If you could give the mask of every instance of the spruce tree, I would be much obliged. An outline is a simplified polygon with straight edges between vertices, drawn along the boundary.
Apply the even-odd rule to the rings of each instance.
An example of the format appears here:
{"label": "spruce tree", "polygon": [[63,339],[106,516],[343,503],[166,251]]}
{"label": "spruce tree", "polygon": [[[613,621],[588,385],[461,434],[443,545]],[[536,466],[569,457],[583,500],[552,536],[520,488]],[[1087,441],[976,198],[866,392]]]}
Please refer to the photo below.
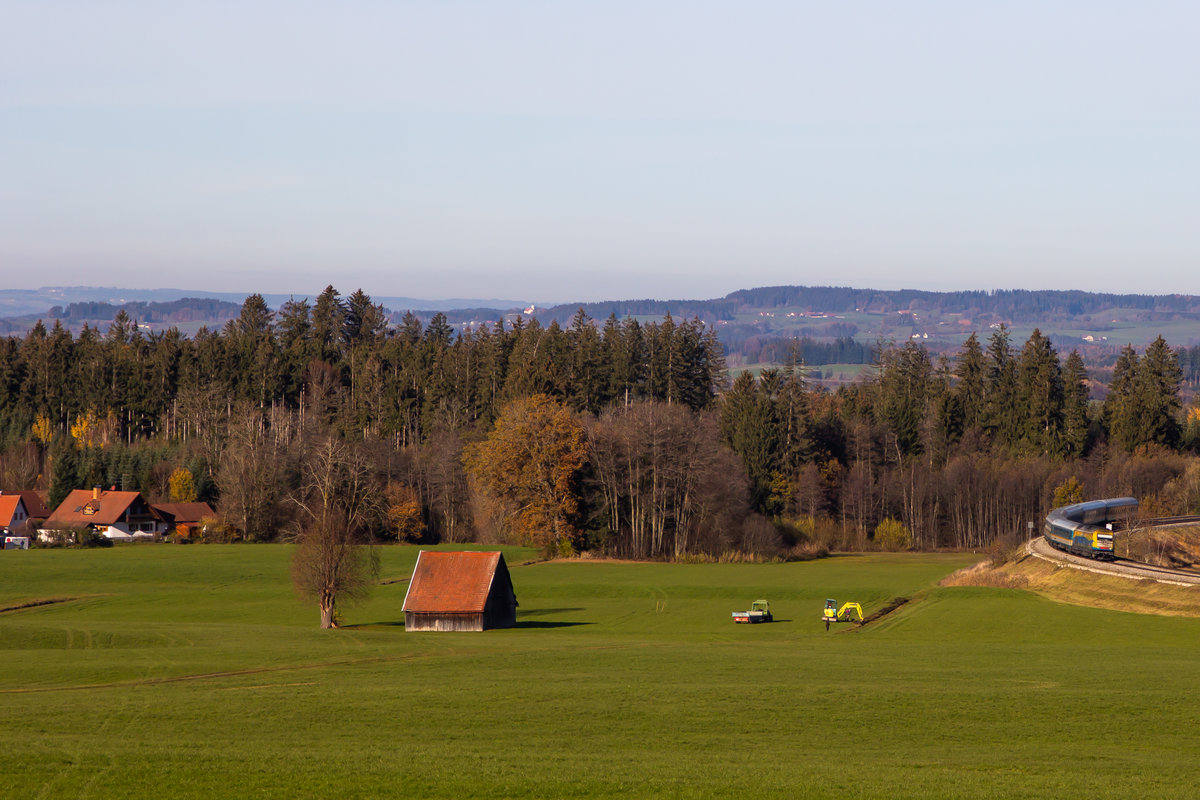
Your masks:
{"label": "spruce tree", "polygon": [[1124,450],[1131,451],[1138,445],[1138,416],[1139,412],[1136,389],[1139,360],[1136,352],[1131,345],[1126,345],[1120,353],[1114,367],[1113,375],[1103,407],[1103,417],[1109,438],[1113,443]]}
{"label": "spruce tree", "polygon": [[1087,441],[1088,421],[1088,400],[1087,373],[1082,359],[1077,350],[1073,350],[1067,358],[1063,372],[1064,399],[1063,410],[1063,428],[1062,437],[1064,454],[1073,459],[1082,455]]}
{"label": "spruce tree", "polygon": [[1179,392],[1183,376],[1176,354],[1160,335],[1147,348],[1142,357],[1137,374],[1135,390],[1139,407],[1138,444],[1158,444],[1173,448],[1178,446],[1181,435],[1180,413],[1181,403]]}
{"label": "spruce tree", "polygon": [[1048,339],[1036,328],[1022,350],[1018,365],[1018,400],[1022,414],[1027,415],[1024,420],[1024,440],[1028,448],[1034,452],[1048,454],[1057,452],[1060,447],[1063,422],[1064,392],[1061,371],[1057,355]]}
{"label": "spruce tree", "polygon": [[1010,335],[1006,325],[1002,324],[990,338],[986,359],[984,428],[992,435],[993,440],[1006,447],[1011,447],[1017,443],[1021,427],[1021,412],[1018,406],[1018,384],[1016,363],[1009,343]]}
{"label": "spruce tree", "polygon": [[985,412],[985,381],[987,365],[983,350],[975,333],[973,331],[964,343],[957,360],[956,371],[957,382],[955,392],[958,398],[958,405],[961,409],[964,427],[968,428],[981,427]]}
{"label": "spruce tree", "polygon": [[332,285],[328,285],[317,298],[312,313],[312,333],[314,341],[316,357],[328,363],[335,363],[339,357],[345,307],[338,292]]}
{"label": "spruce tree", "polygon": [[901,457],[916,454],[922,450],[921,431],[931,394],[932,366],[928,351],[923,347],[911,341],[899,348],[891,348],[883,352],[880,361],[881,370],[878,384],[879,396],[875,406],[879,419],[888,425],[895,437],[896,447]]}
{"label": "spruce tree", "polygon": [[[761,389],[761,381],[757,381],[749,371],[743,371],[734,381],[730,390],[722,399],[720,426],[722,437],[728,446],[742,458],[751,484],[751,503],[757,510],[771,513],[770,505],[772,482],[778,470],[778,428],[773,406]],[[776,377],[770,369],[764,372],[765,383],[774,384]]]}

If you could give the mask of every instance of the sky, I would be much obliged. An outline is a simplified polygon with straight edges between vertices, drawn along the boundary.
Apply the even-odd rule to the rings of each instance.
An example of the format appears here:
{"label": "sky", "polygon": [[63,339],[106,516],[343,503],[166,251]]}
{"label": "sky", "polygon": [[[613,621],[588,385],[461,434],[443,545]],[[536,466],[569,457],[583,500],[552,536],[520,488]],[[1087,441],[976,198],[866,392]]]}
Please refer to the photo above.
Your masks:
{"label": "sky", "polygon": [[640,298],[708,298],[755,286],[791,284],[944,290],[1020,288],[1200,294],[1200,6],[1192,2],[964,2],[839,0],[767,2],[563,2],[173,0],[169,2],[0,0],[0,276],[5,288],[81,285],[312,294],[329,284],[378,296],[503,298],[547,302]]}

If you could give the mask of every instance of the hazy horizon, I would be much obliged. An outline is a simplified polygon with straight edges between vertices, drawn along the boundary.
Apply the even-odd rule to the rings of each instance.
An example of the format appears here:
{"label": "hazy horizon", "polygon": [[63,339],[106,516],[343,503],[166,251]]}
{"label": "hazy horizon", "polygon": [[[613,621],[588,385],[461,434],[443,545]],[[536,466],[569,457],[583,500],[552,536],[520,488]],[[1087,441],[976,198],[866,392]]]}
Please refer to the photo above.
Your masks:
{"label": "hazy horizon", "polygon": [[63,6],[20,1],[9,5],[0,45],[0,270],[8,287],[169,285],[198,291],[312,294],[328,284],[381,296],[522,298],[541,303],[644,297],[697,300],[766,285],[844,285],[886,289],[1072,289],[1153,294],[1200,293],[1195,261],[1200,248],[1200,163],[1195,154],[1200,118],[1192,78],[1200,64],[1192,38],[1200,11],[1184,2],[966,6],[945,0],[904,4],[753,3],[461,4],[354,2],[340,6],[260,0],[159,7],[125,1]]}

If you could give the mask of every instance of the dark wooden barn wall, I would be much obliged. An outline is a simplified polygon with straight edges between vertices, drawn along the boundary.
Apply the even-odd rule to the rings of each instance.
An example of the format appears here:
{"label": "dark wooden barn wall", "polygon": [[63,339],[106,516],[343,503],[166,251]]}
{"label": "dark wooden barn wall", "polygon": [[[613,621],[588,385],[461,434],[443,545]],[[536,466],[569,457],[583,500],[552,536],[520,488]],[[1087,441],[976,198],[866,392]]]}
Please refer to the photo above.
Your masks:
{"label": "dark wooden barn wall", "polygon": [[409,611],[405,613],[405,627],[407,631],[482,631],[484,627],[484,614],[477,613],[467,614],[435,613],[420,613]]}

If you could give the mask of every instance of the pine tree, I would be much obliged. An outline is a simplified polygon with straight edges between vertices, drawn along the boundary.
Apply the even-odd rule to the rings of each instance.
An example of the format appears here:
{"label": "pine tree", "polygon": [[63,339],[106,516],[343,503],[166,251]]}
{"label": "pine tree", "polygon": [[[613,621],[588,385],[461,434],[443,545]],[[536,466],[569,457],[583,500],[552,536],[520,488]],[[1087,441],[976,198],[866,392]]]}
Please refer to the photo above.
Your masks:
{"label": "pine tree", "polygon": [[1082,455],[1086,446],[1089,421],[1088,416],[1088,400],[1087,373],[1082,359],[1077,350],[1073,350],[1067,358],[1063,372],[1064,399],[1063,408],[1063,429],[1062,436],[1064,453],[1069,457],[1074,458]]}
{"label": "pine tree", "polygon": [[1131,345],[1126,345],[1120,353],[1114,367],[1113,375],[1103,407],[1103,416],[1110,440],[1119,447],[1128,451],[1135,449],[1138,443],[1138,418],[1137,377],[1139,370],[1139,358]]}
{"label": "pine tree", "polygon": [[312,313],[312,333],[316,358],[331,364],[336,363],[340,357],[340,344],[342,335],[345,307],[338,292],[332,285],[328,285],[317,298]]}
{"label": "pine tree", "polygon": [[1017,443],[1021,426],[1020,410],[1018,406],[1018,386],[1016,362],[1009,344],[1010,336],[1007,326],[1001,324],[990,339],[986,359],[985,392],[985,407],[983,419],[983,426],[999,444],[1010,447]]}
{"label": "pine tree", "polygon": [[310,305],[306,299],[297,301],[293,298],[281,306],[278,317],[277,329],[281,363],[280,367],[283,398],[294,407],[298,403],[303,387],[303,373],[308,364],[316,355],[313,348],[313,341]]}
{"label": "pine tree", "polygon": [[1137,432],[1138,444],[1158,444],[1173,448],[1178,446],[1181,435],[1180,411],[1182,406],[1179,393],[1183,375],[1178,363],[1177,355],[1159,335],[1147,348],[1142,357],[1135,381],[1135,392],[1139,409]]}
{"label": "pine tree", "polygon": [[246,298],[239,317],[227,324],[225,335],[232,345],[236,361],[231,366],[238,397],[262,407],[268,405],[277,395],[279,361],[273,327],[274,316],[261,294],[252,294]]}
{"label": "pine tree", "polygon": [[884,351],[880,359],[880,373],[878,381],[878,398],[875,405],[879,420],[887,424],[895,437],[895,447],[901,457],[921,452],[921,428],[932,392],[932,366],[928,351],[923,347],[911,341],[899,348],[890,348]]}
{"label": "pine tree", "polygon": [[569,360],[568,395],[571,406],[576,410],[586,410],[597,414],[603,405],[605,394],[600,365],[601,339],[591,319],[581,306],[576,313],[566,334],[568,347],[566,356]]}
{"label": "pine tree", "polygon": [[645,338],[642,326],[634,319],[630,318],[623,322],[618,322],[615,315],[611,315],[605,324],[602,340],[604,356],[608,372],[608,394],[612,401],[625,405],[644,397],[647,365],[647,355]]}
{"label": "pine tree", "polygon": [[771,513],[770,503],[773,479],[779,471],[778,449],[780,442],[778,421],[775,415],[775,408],[761,388],[762,384],[774,385],[778,375],[772,370],[764,370],[764,376],[757,381],[750,372],[744,371],[735,379],[731,388],[722,399],[720,426],[722,438],[731,449],[741,457],[751,483],[751,503],[757,510]]}
{"label": "pine tree", "polygon": [[964,431],[964,415],[961,398],[953,385],[953,372],[949,358],[944,354],[939,357],[931,384],[932,398],[932,426],[930,434],[931,449],[930,464],[939,469],[944,464],[950,449],[962,436]]}
{"label": "pine tree", "polygon": [[956,369],[957,384],[955,390],[962,412],[964,427],[969,428],[981,426],[985,415],[985,382],[987,365],[983,350],[976,335],[973,331],[964,344],[958,358]]}
{"label": "pine tree", "polygon": [[410,346],[416,346],[422,338],[423,326],[420,319],[410,310],[403,315],[397,334],[401,340]]}
{"label": "pine tree", "polygon": [[373,303],[371,297],[360,288],[353,293],[345,302],[341,333],[342,341],[349,347],[364,343],[369,344],[375,343],[386,333],[387,321],[383,307]]}
{"label": "pine tree", "polygon": [[1063,381],[1057,355],[1048,339],[1036,327],[1022,350],[1018,364],[1018,400],[1022,415],[1026,415],[1023,427],[1023,439],[1030,450],[1042,454],[1051,454],[1060,451],[1062,437],[1064,396]]}
{"label": "pine tree", "polygon": [[810,425],[807,387],[804,364],[799,349],[793,339],[788,359],[781,372],[780,389],[775,399],[776,411],[775,416],[781,423],[781,469],[790,476],[796,474],[811,452]]}

